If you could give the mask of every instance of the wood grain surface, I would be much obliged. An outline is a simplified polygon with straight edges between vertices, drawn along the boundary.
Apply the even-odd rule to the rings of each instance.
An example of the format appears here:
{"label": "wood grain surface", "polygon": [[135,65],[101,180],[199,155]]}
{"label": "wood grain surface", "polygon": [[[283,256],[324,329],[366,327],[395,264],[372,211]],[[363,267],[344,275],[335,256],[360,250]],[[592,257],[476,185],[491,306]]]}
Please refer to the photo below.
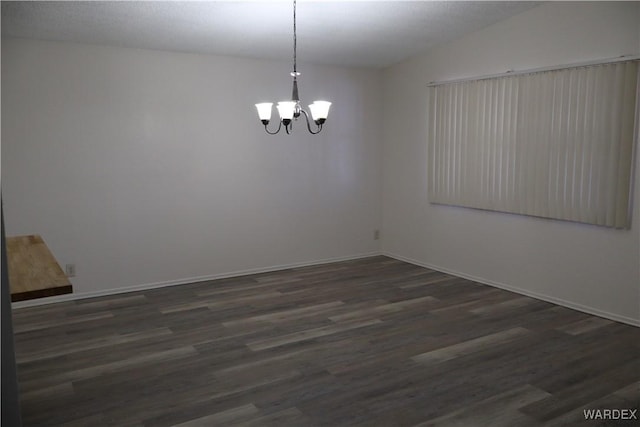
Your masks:
{"label": "wood grain surface", "polygon": [[7,237],[6,243],[9,279],[11,290],[12,302],[63,294],[72,293],[72,287],[69,281],[40,235],[26,235],[22,236]]}
{"label": "wood grain surface", "polygon": [[584,421],[583,409],[637,409],[640,405],[640,329],[381,256],[357,260],[14,310],[19,381],[25,426],[493,426],[638,426],[637,421]]}

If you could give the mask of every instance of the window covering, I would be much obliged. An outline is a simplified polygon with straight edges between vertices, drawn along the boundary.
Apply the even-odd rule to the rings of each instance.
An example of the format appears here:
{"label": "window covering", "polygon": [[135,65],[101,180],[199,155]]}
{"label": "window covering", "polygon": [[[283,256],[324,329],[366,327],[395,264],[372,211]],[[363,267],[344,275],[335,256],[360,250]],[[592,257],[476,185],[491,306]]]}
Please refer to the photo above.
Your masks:
{"label": "window covering", "polygon": [[429,88],[429,146],[430,166],[428,188],[429,202],[581,222],[619,228],[630,227],[630,197],[638,80],[638,60],[633,60],[485,79],[441,84]]}

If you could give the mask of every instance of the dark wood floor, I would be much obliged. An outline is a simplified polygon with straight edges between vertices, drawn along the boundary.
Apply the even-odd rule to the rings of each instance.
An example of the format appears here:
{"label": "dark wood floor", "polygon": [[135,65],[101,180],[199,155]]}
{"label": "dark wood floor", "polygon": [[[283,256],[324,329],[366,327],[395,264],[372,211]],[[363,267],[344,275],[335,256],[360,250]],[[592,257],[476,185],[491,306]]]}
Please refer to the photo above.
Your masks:
{"label": "dark wood floor", "polygon": [[23,309],[14,310],[19,381],[25,426],[348,426],[578,426],[639,425],[637,421],[584,421],[583,409],[637,409],[640,405],[640,329],[383,257],[365,259]]}

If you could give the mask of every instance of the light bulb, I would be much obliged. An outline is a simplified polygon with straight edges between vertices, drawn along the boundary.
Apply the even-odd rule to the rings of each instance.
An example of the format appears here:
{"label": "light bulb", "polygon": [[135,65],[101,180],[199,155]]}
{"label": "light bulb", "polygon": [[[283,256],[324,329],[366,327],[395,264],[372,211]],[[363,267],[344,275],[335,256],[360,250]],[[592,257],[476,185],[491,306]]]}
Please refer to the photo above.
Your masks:
{"label": "light bulb", "polygon": [[273,103],[272,103],[266,102],[268,103],[261,103],[255,104],[258,111],[258,113],[260,120],[264,123],[265,121],[268,123],[271,117]]}
{"label": "light bulb", "polygon": [[331,102],[325,101],[314,101],[309,107],[313,119],[316,123],[321,124],[325,121],[328,116],[329,109],[331,105]]}
{"label": "light bulb", "polygon": [[295,101],[283,101],[278,103],[277,107],[281,120],[290,120],[293,118],[295,109],[296,103]]}

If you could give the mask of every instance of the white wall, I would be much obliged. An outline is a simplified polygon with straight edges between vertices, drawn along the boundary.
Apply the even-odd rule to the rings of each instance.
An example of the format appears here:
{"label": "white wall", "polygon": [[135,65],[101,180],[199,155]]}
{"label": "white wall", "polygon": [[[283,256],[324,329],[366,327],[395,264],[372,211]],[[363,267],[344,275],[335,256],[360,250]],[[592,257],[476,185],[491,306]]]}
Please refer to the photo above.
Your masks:
{"label": "white wall", "polygon": [[259,122],[253,103],[288,99],[291,92],[290,63],[63,43],[2,39],[2,185],[7,235],[41,234],[61,264],[76,263],[77,275],[72,281],[76,294],[95,293],[119,288],[230,274],[241,271],[356,256],[380,250],[372,234],[381,222],[380,72],[301,64],[300,94],[305,105],[318,98],[334,101],[324,132],[312,137],[300,121],[291,135],[268,136]]}
{"label": "white wall", "polygon": [[640,2],[616,3],[605,2],[579,3],[570,2],[545,4],[388,69],[384,75],[383,174],[383,251],[394,256],[480,280],[632,323],[640,323],[640,165],[636,162],[633,221],[632,230],[616,230],[573,223],[460,208],[431,205],[427,202],[427,157],[426,84],[430,82],[504,72],[509,69],[525,69],[640,53]]}
{"label": "white wall", "polygon": [[548,3],[391,68],[381,76],[377,71],[302,65],[301,95],[305,101],[326,97],[334,102],[327,128],[319,136],[309,136],[299,122],[292,136],[265,136],[253,109],[254,102],[285,99],[290,94],[289,63],[63,43],[2,39],[2,185],[7,235],[41,233],[61,264],[76,263],[78,275],[72,280],[77,294],[88,294],[139,285],[186,281],[195,278],[359,255],[379,250],[372,231],[383,223],[383,250],[389,254],[630,322],[640,321],[640,171],[635,174],[633,229],[616,230],[571,223],[427,204],[426,188],[427,170],[425,91],[426,82],[640,53],[640,3],[569,3]]}

